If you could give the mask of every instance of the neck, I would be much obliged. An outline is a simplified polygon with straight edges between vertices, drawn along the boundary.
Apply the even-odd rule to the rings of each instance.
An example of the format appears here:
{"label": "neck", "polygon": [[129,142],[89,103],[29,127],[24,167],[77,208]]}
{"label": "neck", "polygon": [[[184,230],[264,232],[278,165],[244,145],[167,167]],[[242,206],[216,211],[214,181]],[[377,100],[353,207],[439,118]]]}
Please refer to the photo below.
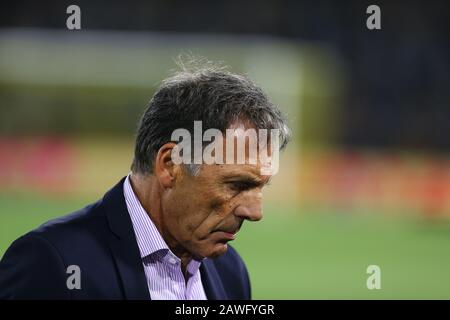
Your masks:
{"label": "neck", "polygon": [[153,175],[144,175],[133,173],[130,176],[130,182],[131,186],[142,206],[158,230],[164,240],[170,249],[181,261],[183,274],[186,274],[186,267],[192,258],[192,254],[183,247],[171,234],[166,226],[162,204],[162,195],[164,190],[162,190],[156,179]]}

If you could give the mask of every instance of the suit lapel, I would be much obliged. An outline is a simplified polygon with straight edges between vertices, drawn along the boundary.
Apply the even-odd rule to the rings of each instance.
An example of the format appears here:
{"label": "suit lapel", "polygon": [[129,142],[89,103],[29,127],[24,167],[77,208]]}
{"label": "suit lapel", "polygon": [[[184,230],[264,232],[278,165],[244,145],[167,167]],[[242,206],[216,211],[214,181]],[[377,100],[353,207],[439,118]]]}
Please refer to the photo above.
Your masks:
{"label": "suit lapel", "polygon": [[220,277],[215,267],[214,262],[210,259],[205,259],[202,263],[200,270],[203,287],[208,300],[223,300],[228,299]]}
{"label": "suit lapel", "polygon": [[150,298],[147,282],[141,259],[139,253],[139,251],[135,252],[134,247],[136,244],[134,239],[127,238],[129,239],[112,239],[110,245],[122,283],[126,299],[135,300],[149,300]]}
{"label": "suit lapel", "polygon": [[124,178],[104,196],[103,201],[106,210],[106,214],[110,228],[112,232],[109,240],[110,248],[116,264],[126,299],[138,300],[149,300],[150,296],[144,269],[142,263],[139,250],[133,229],[132,222],[127,210],[123,193],[123,186]]}

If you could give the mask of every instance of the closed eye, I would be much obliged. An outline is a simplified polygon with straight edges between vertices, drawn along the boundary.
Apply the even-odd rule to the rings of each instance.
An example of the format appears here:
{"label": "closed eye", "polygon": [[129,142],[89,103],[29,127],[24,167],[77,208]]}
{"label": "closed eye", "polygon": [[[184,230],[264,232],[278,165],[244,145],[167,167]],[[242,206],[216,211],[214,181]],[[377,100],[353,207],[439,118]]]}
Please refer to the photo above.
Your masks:
{"label": "closed eye", "polygon": [[239,192],[248,190],[252,189],[261,185],[259,182],[251,180],[240,180],[238,181],[233,181],[227,182],[228,187],[232,190],[234,191],[238,191]]}

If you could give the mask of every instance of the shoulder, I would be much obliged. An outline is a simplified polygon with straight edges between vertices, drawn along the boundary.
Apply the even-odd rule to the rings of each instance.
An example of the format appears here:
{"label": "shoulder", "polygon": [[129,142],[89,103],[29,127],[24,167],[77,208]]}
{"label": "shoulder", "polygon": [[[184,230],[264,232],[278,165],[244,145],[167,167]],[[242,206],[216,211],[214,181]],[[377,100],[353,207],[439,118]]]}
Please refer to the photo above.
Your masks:
{"label": "shoulder", "polygon": [[66,216],[49,221],[36,229],[20,237],[11,244],[0,261],[0,299],[25,299],[29,298],[38,299],[61,299],[70,298],[66,286],[66,273],[67,267],[73,260],[82,258],[81,250],[87,245],[95,243],[96,233],[92,228],[96,224],[100,225],[98,202],[85,208]]}
{"label": "shoulder", "polygon": [[58,251],[53,244],[41,235],[31,232],[14,241],[8,249],[0,262],[0,299],[61,299],[68,298],[68,293],[65,289],[65,275],[66,265]]}
{"label": "shoulder", "polygon": [[103,214],[102,201],[99,201],[79,210],[67,215],[50,220],[46,222],[26,235],[26,236],[39,237],[45,238],[47,240],[64,251],[64,247],[71,245],[72,249],[73,249],[74,244],[79,244],[80,241],[84,241],[94,236],[106,226],[106,222],[104,214]]}

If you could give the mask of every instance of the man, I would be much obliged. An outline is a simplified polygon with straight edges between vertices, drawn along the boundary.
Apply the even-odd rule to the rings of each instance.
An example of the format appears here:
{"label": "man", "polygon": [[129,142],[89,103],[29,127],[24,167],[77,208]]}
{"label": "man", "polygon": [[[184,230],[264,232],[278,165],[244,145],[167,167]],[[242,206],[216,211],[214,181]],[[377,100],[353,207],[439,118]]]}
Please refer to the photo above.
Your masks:
{"label": "man", "polygon": [[[67,216],[50,221],[16,240],[6,252],[0,264],[0,299],[251,299],[250,284],[245,265],[234,249],[226,243],[235,238],[244,220],[257,221],[262,218],[261,191],[271,176],[261,173],[262,161],[251,162],[246,152],[246,163],[178,163],[174,157],[177,144],[173,139],[173,131],[183,128],[192,133],[195,121],[201,121],[204,130],[215,128],[222,132],[232,128],[277,129],[281,149],[285,147],[289,138],[288,128],[280,112],[248,78],[209,66],[191,69],[185,68],[163,82],[145,110],[138,129],[131,173],[110,190],[101,200]],[[238,139],[238,134],[227,140]],[[186,156],[192,150],[184,150]]]}

